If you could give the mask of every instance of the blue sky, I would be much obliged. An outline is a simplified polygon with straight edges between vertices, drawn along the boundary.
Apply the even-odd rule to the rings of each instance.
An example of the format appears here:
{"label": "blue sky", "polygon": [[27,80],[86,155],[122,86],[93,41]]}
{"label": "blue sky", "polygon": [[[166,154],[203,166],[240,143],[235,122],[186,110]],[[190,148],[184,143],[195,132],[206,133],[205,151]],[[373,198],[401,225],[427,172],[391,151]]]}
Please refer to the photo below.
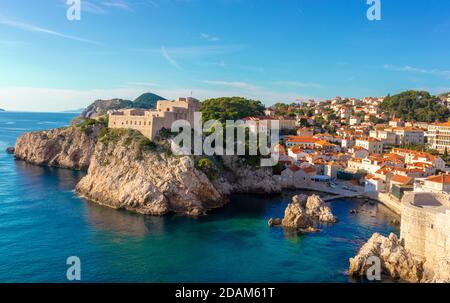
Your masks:
{"label": "blue sky", "polygon": [[1,0],[0,8],[0,107],[10,110],[55,111],[84,107],[95,99],[115,97],[133,99],[143,92],[151,91],[168,98],[190,95],[201,98],[238,95],[261,100],[268,105],[278,101],[292,102],[298,97],[324,99],[336,96],[377,96],[409,89],[424,89],[435,93],[450,91],[450,2],[439,0],[381,0],[382,21],[369,21],[366,16],[368,6],[365,0],[91,0],[82,1],[81,21],[67,21],[65,0]]}

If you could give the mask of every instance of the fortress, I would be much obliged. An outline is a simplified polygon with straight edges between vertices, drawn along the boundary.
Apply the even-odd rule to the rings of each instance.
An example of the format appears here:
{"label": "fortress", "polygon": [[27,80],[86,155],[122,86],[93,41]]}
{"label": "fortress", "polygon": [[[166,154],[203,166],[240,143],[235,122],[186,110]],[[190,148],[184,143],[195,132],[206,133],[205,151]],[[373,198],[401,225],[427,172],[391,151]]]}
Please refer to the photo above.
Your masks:
{"label": "fortress", "polygon": [[425,273],[432,274],[439,270],[446,261],[450,262],[450,195],[445,193],[412,193],[406,193],[402,200],[401,221],[401,236],[407,249],[408,249],[415,255],[422,258],[426,261],[424,264]]}
{"label": "fortress", "polygon": [[173,101],[158,101],[157,104],[156,110],[130,109],[117,110],[109,114],[109,119],[108,128],[130,128],[138,131],[151,140],[153,140],[158,133],[163,128],[171,129],[172,123],[178,120],[186,120],[193,125],[194,119],[194,113],[200,111],[200,104],[197,99],[189,97],[183,97]]}

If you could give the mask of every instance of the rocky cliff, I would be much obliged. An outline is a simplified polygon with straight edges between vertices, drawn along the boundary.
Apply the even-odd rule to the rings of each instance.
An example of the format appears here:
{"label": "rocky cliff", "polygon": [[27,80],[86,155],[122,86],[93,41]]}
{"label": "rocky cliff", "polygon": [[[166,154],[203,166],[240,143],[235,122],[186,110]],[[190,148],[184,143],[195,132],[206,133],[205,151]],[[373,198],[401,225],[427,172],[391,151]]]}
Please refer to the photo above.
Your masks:
{"label": "rocky cliff", "polygon": [[378,257],[381,262],[381,268],[382,272],[394,278],[416,283],[421,281],[424,273],[423,264],[423,260],[417,259],[411,252],[404,248],[403,244],[395,234],[390,234],[389,237],[385,237],[377,233],[375,233],[362,247],[356,256],[350,259],[350,263],[349,274],[356,276],[366,276],[367,271],[373,264],[368,262],[370,257]]}
{"label": "rocky cliff", "polygon": [[15,158],[37,165],[43,165],[75,169],[86,170],[89,166],[95,147],[100,130],[103,126],[99,125],[92,125],[84,127],[77,127],[73,126],[45,131],[32,132],[24,134],[17,139],[14,149],[14,154]]}
{"label": "rocky cliff", "polygon": [[213,179],[196,167],[196,157],[180,156],[172,156],[166,142],[153,143],[136,131],[121,129],[108,129],[98,124],[93,125],[75,126],[38,132],[26,133],[17,140],[15,148],[15,158],[35,164],[87,170],[87,174],[76,187],[76,191],[87,199],[100,204],[119,209],[125,209],[145,214],[158,215],[174,212],[190,215],[203,215],[210,209],[223,206],[227,201],[228,195],[234,193],[260,193],[264,194],[279,193],[281,188],[272,177],[271,168],[254,168],[248,165],[239,157],[221,157],[223,167]]}
{"label": "rocky cliff", "polygon": [[223,172],[221,170],[219,179],[214,181],[215,186],[223,192],[228,194],[233,193],[244,193],[267,194],[281,193],[281,185],[273,178],[272,169],[271,167],[256,168],[246,164],[245,160],[237,156],[221,156],[224,168]]}
{"label": "rocky cliff", "polygon": [[217,190],[205,174],[195,168],[193,159],[187,156],[178,157],[162,152],[134,132],[118,130],[110,130],[110,134],[101,137],[97,145],[87,174],[76,187],[76,191],[91,201],[114,208],[131,210],[142,214],[161,215],[171,212],[177,212],[192,215],[202,215],[209,209],[222,206],[226,201],[226,196]]}

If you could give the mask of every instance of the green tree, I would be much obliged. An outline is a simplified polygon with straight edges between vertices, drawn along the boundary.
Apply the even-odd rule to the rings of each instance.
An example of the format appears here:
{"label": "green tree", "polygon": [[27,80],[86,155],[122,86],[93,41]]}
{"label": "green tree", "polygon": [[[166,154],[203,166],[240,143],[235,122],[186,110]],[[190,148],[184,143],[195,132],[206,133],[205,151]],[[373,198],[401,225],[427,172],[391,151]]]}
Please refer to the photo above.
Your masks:
{"label": "green tree", "polygon": [[382,109],[388,112],[391,117],[395,116],[404,120],[409,120],[426,122],[430,122],[447,120],[450,115],[450,110],[439,103],[439,98],[435,96],[430,95],[430,93],[425,91],[419,91],[409,90],[396,95],[391,96],[387,96],[381,105]]}
{"label": "green tree", "polygon": [[213,120],[218,120],[223,123],[227,120],[236,120],[251,116],[259,116],[263,115],[265,108],[260,101],[255,100],[251,100],[240,97],[224,97],[211,99],[206,100],[201,103],[201,109],[203,117],[203,121]]}

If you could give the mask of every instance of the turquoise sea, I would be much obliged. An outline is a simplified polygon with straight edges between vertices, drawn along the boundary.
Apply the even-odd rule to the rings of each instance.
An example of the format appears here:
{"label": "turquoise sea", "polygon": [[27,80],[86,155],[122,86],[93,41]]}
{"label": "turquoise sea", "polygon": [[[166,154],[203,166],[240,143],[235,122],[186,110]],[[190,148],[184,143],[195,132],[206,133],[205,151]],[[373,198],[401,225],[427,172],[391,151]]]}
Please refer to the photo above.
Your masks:
{"label": "turquoise sea", "polygon": [[[81,260],[81,277],[83,282],[355,282],[345,275],[349,258],[355,255],[359,247],[375,232],[386,234],[399,231],[389,223],[395,215],[382,206],[365,204],[361,202],[340,200],[330,203],[334,213],[341,219],[336,225],[321,225],[321,233],[301,236],[284,232],[281,228],[268,229],[267,222],[270,217],[281,217],[286,206],[294,192],[275,197],[237,196],[224,208],[211,212],[209,216],[196,219],[172,215],[165,217],[151,217],[105,208],[81,199],[74,194],[73,188],[84,173],[68,170],[33,166],[17,160],[5,153],[6,147],[14,145],[16,138],[23,132],[57,127],[67,125],[76,114],[0,112],[0,282],[66,282],[66,259],[70,256],[78,256]],[[349,209],[361,209],[357,215],[349,215]]]}

